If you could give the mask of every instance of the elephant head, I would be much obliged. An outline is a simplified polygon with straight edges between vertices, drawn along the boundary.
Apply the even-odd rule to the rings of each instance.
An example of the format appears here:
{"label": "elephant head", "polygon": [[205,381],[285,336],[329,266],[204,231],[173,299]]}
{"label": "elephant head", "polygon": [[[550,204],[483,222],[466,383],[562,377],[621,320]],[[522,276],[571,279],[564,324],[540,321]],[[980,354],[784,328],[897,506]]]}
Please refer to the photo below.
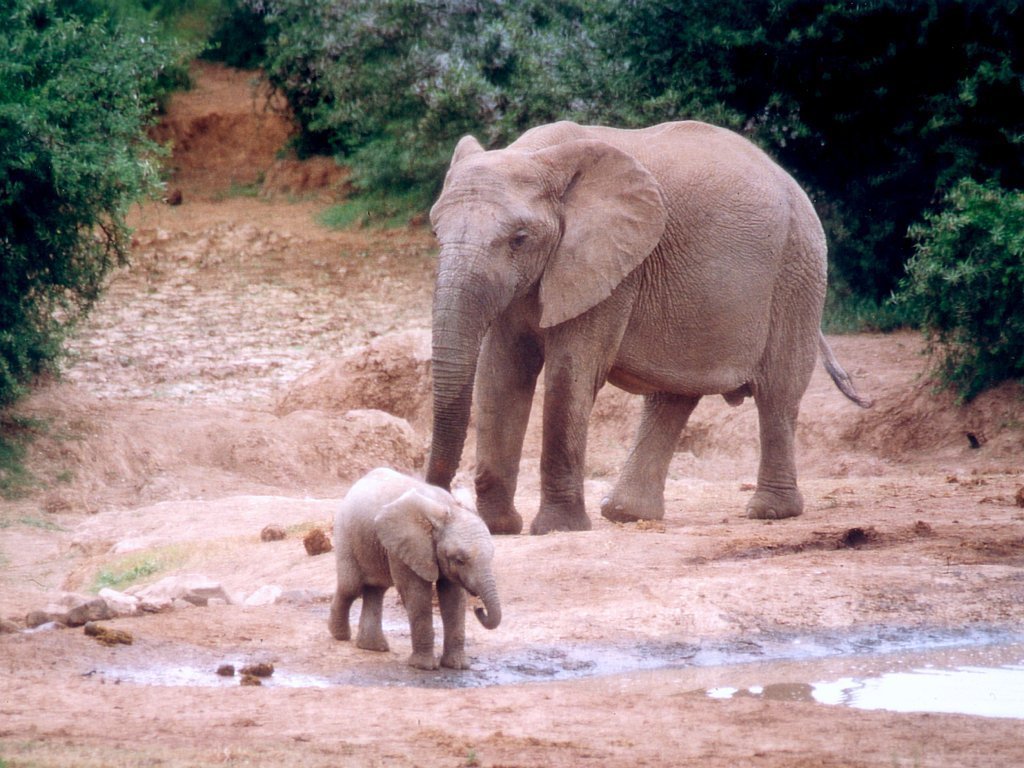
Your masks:
{"label": "elephant head", "polygon": [[435,582],[442,577],[459,585],[472,595],[481,599],[483,606],[475,609],[476,617],[485,628],[494,629],[500,624],[502,613],[492,568],[494,547],[487,527],[475,513],[460,506],[441,503],[412,488],[395,501],[385,506],[374,521],[378,537],[390,556],[400,560],[425,581]]}
{"label": "elephant head", "polygon": [[601,303],[655,248],[665,229],[666,214],[661,192],[652,174],[627,154],[600,140],[579,139],[537,148],[515,144],[505,150],[485,151],[473,137],[464,137],[456,147],[441,195],[431,210],[431,222],[441,247],[433,313],[434,423],[426,481],[447,489],[458,467],[466,435],[477,361],[483,336],[494,319],[517,301],[531,308],[531,321],[538,331],[566,322]]}

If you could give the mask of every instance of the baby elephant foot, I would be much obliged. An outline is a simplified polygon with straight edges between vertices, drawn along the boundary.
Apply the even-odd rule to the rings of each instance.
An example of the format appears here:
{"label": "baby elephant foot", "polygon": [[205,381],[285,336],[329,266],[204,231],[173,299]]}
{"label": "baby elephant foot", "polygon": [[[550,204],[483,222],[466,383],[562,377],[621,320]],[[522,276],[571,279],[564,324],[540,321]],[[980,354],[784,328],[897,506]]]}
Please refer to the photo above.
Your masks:
{"label": "baby elephant foot", "polygon": [[801,515],[803,510],[803,498],[799,491],[795,489],[779,492],[758,489],[747,505],[746,514],[750,519],[775,520],[795,517]]}
{"label": "baby elephant foot", "polygon": [[408,659],[408,665],[416,669],[429,670],[438,670],[438,660],[434,657],[433,652],[413,652]]}
{"label": "baby elephant foot", "polygon": [[460,670],[469,669],[470,665],[463,650],[451,651],[446,650],[442,655],[440,661],[440,666],[451,669]]}

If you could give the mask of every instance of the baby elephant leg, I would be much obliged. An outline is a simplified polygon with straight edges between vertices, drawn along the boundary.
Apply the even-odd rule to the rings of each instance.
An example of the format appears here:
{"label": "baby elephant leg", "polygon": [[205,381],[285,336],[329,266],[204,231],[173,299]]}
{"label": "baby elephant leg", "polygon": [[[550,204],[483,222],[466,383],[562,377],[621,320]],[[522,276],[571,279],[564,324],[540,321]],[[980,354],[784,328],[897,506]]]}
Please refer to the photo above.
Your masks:
{"label": "baby elephant leg", "polygon": [[465,634],[466,594],[462,586],[443,578],[436,582],[444,634],[442,655],[440,661],[442,667],[454,669],[469,669],[469,664],[464,653]]}
{"label": "baby elephant leg", "polygon": [[337,640],[351,640],[351,634],[349,622],[350,607],[358,595],[358,591],[352,591],[339,584],[332,599],[328,624],[331,635]]}
{"label": "baby elephant leg", "polygon": [[389,646],[383,634],[382,625],[382,603],[387,587],[375,587],[367,585],[362,588],[362,604],[356,646],[363,649],[383,652],[389,650]]}

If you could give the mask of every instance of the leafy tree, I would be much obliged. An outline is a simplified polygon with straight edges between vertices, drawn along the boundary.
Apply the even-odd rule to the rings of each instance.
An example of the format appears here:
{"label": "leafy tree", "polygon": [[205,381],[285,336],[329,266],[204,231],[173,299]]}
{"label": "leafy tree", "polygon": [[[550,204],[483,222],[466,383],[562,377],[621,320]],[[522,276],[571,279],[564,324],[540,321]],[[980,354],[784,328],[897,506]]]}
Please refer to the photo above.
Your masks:
{"label": "leafy tree", "polygon": [[154,147],[142,133],[153,110],[160,75],[172,61],[171,51],[157,40],[151,29],[110,23],[105,19],[71,15],[57,0],[0,0],[0,406],[13,401],[32,377],[50,367],[59,356],[65,336],[98,297],[105,275],[128,257],[129,233],[124,218],[128,205],[157,184]]}
{"label": "leafy tree", "polygon": [[1020,310],[1024,295],[1024,192],[1004,190],[995,183],[983,184],[965,178],[950,191],[941,210],[927,215],[924,222],[913,227],[911,233],[917,245],[909,262],[899,298],[919,318],[933,352],[937,353],[939,378],[968,400],[984,389],[1009,377],[1024,380],[1024,314]]}
{"label": "leafy tree", "polygon": [[639,102],[658,105],[658,118],[703,117],[744,131],[775,155],[814,192],[830,238],[833,261],[842,279],[857,293],[880,301],[896,286],[911,251],[908,228],[961,177],[996,178],[1013,189],[1024,184],[1024,17],[1015,2],[971,0],[868,0],[856,3],[823,3],[804,0],[721,0],[713,4],[676,0],[639,0],[616,5],[606,28],[606,49],[630,63],[628,71]]}
{"label": "leafy tree", "polygon": [[437,193],[454,144],[464,133],[473,133],[490,146],[504,143],[534,124],[564,117],[596,118],[599,114],[600,81],[595,72],[601,59],[583,24],[587,3],[577,0],[554,3],[532,0],[516,4],[490,0],[468,0],[435,4],[404,0],[345,0],[328,4],[297,0],[249,0],[251,6],[263,9],[268,27],[266,71],[271,82],[283,91],[305,132],[301,150],[330,152],[342,156],[353,169],[353,183],[366,194],[401,199],[410,210],[423,210]]}

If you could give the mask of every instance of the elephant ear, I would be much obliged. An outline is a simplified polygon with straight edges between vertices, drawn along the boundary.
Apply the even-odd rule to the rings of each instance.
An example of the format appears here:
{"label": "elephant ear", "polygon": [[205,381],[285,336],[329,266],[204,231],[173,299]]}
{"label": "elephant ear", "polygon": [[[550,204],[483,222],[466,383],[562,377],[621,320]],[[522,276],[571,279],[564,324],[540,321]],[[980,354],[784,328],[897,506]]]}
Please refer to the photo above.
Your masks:
{"label": "elephant ear", "polygon": [[391,557],[396,557],[424,580],[436,582],[439,576],[434,540],[434,530],[443,526],[451,513],[445,506],[423,495],[414,489],[410,489],[395,501],[383,507],[373,521],[379,540]]}
{"label": "elephant ear", "polygon": [[485,151],[477,139],[471,135],[467,135],[462,137],[456,145],[450,165],[455,166],[465,158]]}
{"label": "elephant ear", "polygon": [[651,253],[662,237],[667,217],[659,186],[651,173],[630,156],[602,141],[585,139],[560,144],[537,152],[536,158],[551,168],[561,190],[563,234],[560,245],[549,261],[540,283],[541,327],[551,327],[582,314],[610,296],[615,287]]}

